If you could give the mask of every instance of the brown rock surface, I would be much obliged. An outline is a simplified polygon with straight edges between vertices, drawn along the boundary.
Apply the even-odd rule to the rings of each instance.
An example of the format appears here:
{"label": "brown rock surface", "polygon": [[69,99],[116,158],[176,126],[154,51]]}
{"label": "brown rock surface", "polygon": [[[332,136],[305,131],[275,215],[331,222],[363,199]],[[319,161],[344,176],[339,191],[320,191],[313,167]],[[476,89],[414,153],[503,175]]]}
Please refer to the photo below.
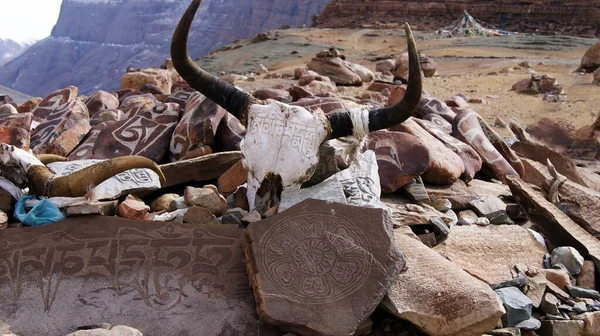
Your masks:
{"label": "brown rock surface", "polygon": [[345,61],[340,58],[326,58],[316,57],[306,64],[309,69],[316,72],[321,75],[329,77],[331,81],[339,85],[361,85],[362,81],[360,76],[349,66],[349,62]]}
{"label": "brown rock surface", "polygon": [[485,135],[485,134],[479,123],[479,116],[475,111],[467,109],[458,113],[453,124],[453,135],[462,141],[472,146],[475,151],[480,155],[483,161],[483,167],[487,169],[495,178],[505,182],[507,175],[518,175],[517,171],[513,168],[510,164],[495,148]]}
{"label": "brown rock surface", "polygon": [[369,132],[368,143],[367,147],[375,152],[382,189],[383,193],[392,193],[399,188],[412,181],[414,177],[421,175],[431,167],[431,161],[430,152],[427,146],[420,140],[416,137],[408,133],[388,131]]}
{"label": "brown rock surface", "polygon": [[189,151],[206,146],[214,146],[213,140],[221,119],[226,115],[227,111],[212,101],[207,99],[200,93],[194,93],[189,99],[182,117],[179,121],[172,134],[169,147],[172,161],[177,161],[185,157]]}
{"label": "brown rock surface", "polygon": [[88,109],[90,117],[96,113],[103,110],[110,109],[117,109],[119,106],[119,102],[118,98],[116,94],[107,92],[102,90],[98,90],[85,99],[84,102]]}
{"label": "brown rock surface", "polygon": [[[427,120],[419,119],[415,118],[414,120],[422,127],[444,144],[461,158],[465,167],[464,176],[464,180],[469,183],[481,168],[482,164],[482,159],[472,147],[446,133],[443,128],[442,128],[435,123]],[[445,120],[435,114],[438,119]],[[433,113],[428,115],[434,115]]]}
{"label": "brown rock surface", "polygon": [[138,198],[129,194],[124,201],[119,204],[116,210],[117,215],[121,217],[132,219],[139,219],[143,220],[150,209],[151,208]]}
{"label": "brown rock surface", "polygon": [[242,162],[238,161],[228,170],[224,174],[219,177],[218,181],[218,185],[220,190],[224,195],[228,195],[234,192],[236,188],[247,181],[248,176],[248,172],[243,166]]}
{"label": "brown rock surface", "polygon": [[17,107],[18,112],[21,113],[25,113],[30,112],[35,108],[37,104],[43,100],[43,98],[39,97],[34,97],[25,102]]}
{"label": "brown rock surface", "polygon": [[224,197],[219,194],[218,190],[206,186],[202,188],[186,187],[184,193],[184,198],[185,202],[188,206],[192,206],[197,205],[207,209],[212,213],[217,216],[221,216],[226,212],[227,208],[227,203]]}
{"label": "brown rock surface", "polygon": [[447,239],[441,244],[435,247],[436,251],[454,263],[463,268],[466,272],[490,285],[512,279],[511,268],[517,264],[523,264],[530,267],[543,268],[543,262],[544,254],[548,252],[534,237],[529,230],[518,226],[500,225],[482,226],[461,226],[453,227]]}
{"label": "brown rock surface", "polygon": [[[112,325],[125,324],[139,330],[145,335],[172,335],[176,333],[192,335],[272,335],[261,328],[254,311],[255,307],[244,266],[240,237],[243,230],[231,225],[197,225],[129,220],[116,217],[86,216],[70,218],[47,226],[2,231],[1,235],[6,244],[0,245],[0,268],[9,270],[0,277],[0,295],[3,299],[0,311],[3,320],[11,326],[11,330],[19,335],[65,335],[73,330],[74,326],[86,326],[110,321]],[[14,256],[20,256],[17,265],[29,268],[34,276],[12,271]]]}
{"label": "brown rock surface", "polygon": [[460,268],[420,242],[408,227],[394,229],[395,245],[405,253],[406,269],[396,277],[381,304],[387,310],[399,318],[410,321],[431,336],[445,335],[478,336],[494,328],[504,313],[504,310],[496,295],[487,285],[471,276]]}
{"label": "brown rock surface", "polygon": [[398,125],[391,128],[389,130],[406,132],[415,136],[424,143],[429,149],[432,161],[432,165],[422,176],[423,180],[429,183],[445,185],[450,184],[457,180],[465,170],[464,164],[460,157],[422,127],[412,117]]}
{"label": "brown rock surface", "polygon": [[517,201],[527,213],[529,219],[538,226],[545,235],[557,246],[570,246],[575,248],[584,258],[592,260],[598,266],[600,262],[600,243],[597,239],[582,228],[559,209],[551,203],[545,199],[543,195],[535,191],[528,185],[518,178],[514,177],[508,178],[509,186],[514,196]]}
{"label": "brown rock surface", "polygon": [[369,316],[382,299],[390,284],[404,266],[402,254],[393,243],[390,218],[380,209],[362,208],[315,200],[306,200],[282,213],[248,226],[243,240],[249,277],[255,293],[259,318],[277,326],[286,331],[316,335],[353,335],[358,326]]}
{"label": "brown rock surface", "polygon": [[593,72],[600,67],[600,42],[597,42],[586,51],[581,60],[580,67],[576,70],[579,71]]}
{"label": "brown rock surface", "polygon": [[27,130],[18,127],[14,127],[0,126],[0,143],[4,143],[15,146],[24,150],[29,150],[30,140],[30,134]]}
{"label": "brown rock surface", "polygon": [[184,222],[186,223],[206,225],[207,224],[220,224],[216,217],[212,214],[210,210],[200,206],[191,206],[187,211],[184,216]]}

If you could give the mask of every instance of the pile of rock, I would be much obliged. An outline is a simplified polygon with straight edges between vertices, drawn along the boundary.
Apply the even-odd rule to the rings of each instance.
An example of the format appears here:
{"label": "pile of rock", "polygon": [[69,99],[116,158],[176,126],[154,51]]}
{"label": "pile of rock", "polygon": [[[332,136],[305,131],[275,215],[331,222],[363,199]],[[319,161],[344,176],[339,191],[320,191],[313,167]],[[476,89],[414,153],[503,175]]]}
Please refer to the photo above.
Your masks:
{"label": "pile of rock", "polygon": [[[7,180],[0,179],[0,278],[0,297],[12,298],[10,304],[0,305],[0,314],[17,334],[68,334],[80,326],[106,322],[128,325],[148,334],[207,334],[282,335],[289,331],[300,335],[364,335],[376,330],[394,329],[405,323],[429,335],[598,335],[600,303],[595,274],[600,255],[600,177],[532,136],[514,120],[503,131],[512,135],[507,141],[469,106],[468,98],[460,94],[443,102],[424,91],[415,115],[399,125],[369,134],[362,144],[350,146],[342,138],[321,144],[313,176],[298,189],[286,188],[271,196],[259,185],[255,197],[269,206],[260,207],[249,201],[248,180],[253,176],[238,148],[246,129],[240,120],[180,81],[170,86],[170,94],[149,80],[141,90],[98,91],[88,97],[77,97],[77,88],[69,87],[16,107],[5,97],[0,120],[1,163]],[[347,62],[337,50],[328,50],[294,73],[296,84],[259,89],[251,93],[259,99],[272,99],[324,113],[344,112],[363,105],[382,107],[394,104],[404,96],[405,86],[374,80],[373,74]],[[45,201],[20,199],[33,161],[13,161],[17,148],[32,151],[52,175],[63,176],[106,159],[135,154],[158,163],[157,173],[145,168],[126,170],[89,189],[84,197],[50,197],[47,201],[68,218],[39,228],[26,228],[12,215],[17,206],[29,211]],[[336,84],[349,85],[372,82],[356,99],[336,95]],[[591,147],[598,139],[600,119],[583,132]],[[40,316],[34,324],[31,315]]]}

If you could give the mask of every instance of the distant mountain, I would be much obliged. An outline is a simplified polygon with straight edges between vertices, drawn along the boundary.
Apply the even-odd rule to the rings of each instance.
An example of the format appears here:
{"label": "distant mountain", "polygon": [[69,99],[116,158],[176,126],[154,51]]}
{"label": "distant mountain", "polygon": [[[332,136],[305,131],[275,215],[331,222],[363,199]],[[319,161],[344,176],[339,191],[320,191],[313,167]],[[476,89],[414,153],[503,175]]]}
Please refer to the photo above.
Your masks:
{"label": "distant mountain", "polygon": [[4,65],[4,64],[13,59],[21,54],[35,42],[19,42],[9,39],[0,39],[0,66]]}
{"label": "distant mountain", "polygon": [[[41,96],[68,85],[76,85],[83,95],[98,89],[110,90],[120,88],[120,77],[128,66],[138,68],[161,65],[169,55],[171,37],[179,18],[192,0],[63,0],[59,17],[50,37],[40,41],[21,55],[0,68],[0,84],[32,95]],[[199,57],[236,39],[247,38],[264,31],[287,25],[295,26],[311,23],[313,16],[321,11],[330,0],[203,0],[190,34],[190,53],[192,57]]]}

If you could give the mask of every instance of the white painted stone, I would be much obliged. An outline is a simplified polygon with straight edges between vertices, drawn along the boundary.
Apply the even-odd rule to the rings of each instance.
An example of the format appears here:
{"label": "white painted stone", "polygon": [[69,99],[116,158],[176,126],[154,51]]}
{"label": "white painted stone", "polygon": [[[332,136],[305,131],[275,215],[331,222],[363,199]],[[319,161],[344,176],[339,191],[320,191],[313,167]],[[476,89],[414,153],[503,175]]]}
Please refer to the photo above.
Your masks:
{"label": "white painted stone", "polygon": [[348,204],[367,207],[375,207],[387,210],[387,206],[380,200],[381,194],[381,188],[375,152],[369,150],[357,156],[357,160],[348,168],[336,174],[335,175],[342,185]]}
{"label": "white painted stone", "polygon": [[278,212],[281,212],[309,198],[324,200],[345,204],[347,203],[342,186],[335,175],[314,186],[298,190],[294,190],[288,189],[282,192],[281,201],[278,208]]}
{"label": "white painted stone", "polygon": [[320,111],[312,113],[301,107],[288,105],[275,101],[269,100],[267,105],[254,104],[250,106],[249,111],[247,134],[240,144],[243,165],[248,171],[248,188],[247,195],[251,210],[254,208],[256,192],[264,178],[270,173],[281,176],[283,188],[299,189],[301,183],[308,180],[312,175],[318,162],[318,149],[328,135],[327,122],[324,113]]}
{"label": "white painted stone", "polygon": [[[133,193],[144,190],[155,190],[161,187],[160,181],[158,176],[153,170],[142,168],[137,168],[122,172],[104,181],[89,192],[86,196],[89,200],[106,200],[115,199],[123,195]],[[58,175],[66,175],[104,160],[76,160],[78,161],[58,162],[51,163],[46,166],[53,172]]]}

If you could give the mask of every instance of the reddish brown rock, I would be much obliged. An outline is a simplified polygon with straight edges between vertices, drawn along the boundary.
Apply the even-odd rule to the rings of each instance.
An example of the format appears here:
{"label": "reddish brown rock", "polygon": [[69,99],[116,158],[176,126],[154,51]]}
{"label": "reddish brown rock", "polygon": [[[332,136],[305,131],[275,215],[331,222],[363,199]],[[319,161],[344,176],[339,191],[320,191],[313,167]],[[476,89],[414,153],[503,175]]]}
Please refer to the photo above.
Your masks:
{"label": "reddish brown rock", "polygon": [[110,109],[116,109],[119,107],[119,103],[118,96],[114,93],[110,93],[102,90],[98,90],[84,100],[84,102],[88,109],[90,117],[100,111]]}
{"label": "reddish brown rock", "polygon": [[44,99],[40,97],[34,97],[22,104],[17,107],[18,112],[20,113],[24,113],[31,112],[37,105],[39,103]]}
{"label": "reddish brown rock", "polygon": [[141,112],[137,115],[129,119],[115,122],[105,128],[98,134],[93,151],[93,158],[100,159],[106,159],[114,157],[129,155],[138,155],[146,157],[160,163],[167,152],[172,133],[177,123],[179,112],[179,105],[172,103],[165,103],[154,107],[151,111]]}
{"label": "reddish brown rock", "polygon": [[138,198],[129,194],[124,201],[119,204],[116,210],[116,214],[121,217],[132,219],[137,219],[144,220],[146,215],[151,208]]}
{"label": "reddish brown rock", "polygon": [[314,94],[305,88],[299,86],[293,85],[288,89],[288,91],[292,97],[292,101],[295,102],[299,100],[300,99],[314,96]]}
{"label": "reddish brown rock", "polygon": [[593,77],[593,84],[600,85],[600,68],[595,71],[594,70]]}
{"label": "reddish brown rock", "polygon": [[521,177],[524,175],[524,166],[522,162],[515,152],[511,149],[509,145],[501,138],[485,120],[478,115],[479,122],[482,130],[487,138],[492,144],[496,149]]}
{"label": "reddish brown rock", "polygon": [[545,199],[545,196],[535,191],[528,185],[517,177],[512,176],[507,178],[509,187],[516,200],[526,212],[529,219],[540,228],[540,229],[555,246],[567,246],[574,247],[585,258],[593,261],[597,266],[600,262],[600,242],[593,236],[578,225],[559,209],[550,202]]}
{"label": "reddish brown rock", "polygon": [[568,120],[563,120],[551,118],[542,118],[534,124],[527,126],[527,132],[546,143],[552,145],[568,146],[573,140],[575,134],[573,125],[568,122]]}
{"label": "reddish brown rock", "polygon": [[203,225],[208,224],[220,224],[220,223],[215,216],[211,211],[203,207],[194,205],[188,208],[184,216],[184,223],[201,224]]}
{"label": "reddish brown rock", "polygon": [[43,120],[51,114],[56,112],[58,110],[64,110],[71,103],[76,100],[77,95],[78,91],[77,87],[70,86],[63,89],[55,91],[47,96],[41,101],[37,104],[35,108],[31,111],[34,117],[40,120]]}
{"label": "reddish brown rock", "polygon": [[394,85],[396,84],[380,81],[373,81],[367,88],[366,90],[371,91],[379,92],[382,93],[386,91],[391,91],[396,87],[401,85]]}
{"label": "reddish brown rock", "polygon": [[477,113],[468,109],[461,112],[457,115],[453,124],[453,135],[462,141],[470,145],[481,157],[483,161],[483,167],[493,174],[494,177],[506,183],[506,175],[519,175],[509,163],[495,148],[486,137],[479,123],[479,117]]}
{"label": "reddish brown rock", "polygon": [[340,58],[334,57],[323,58],[317,57],[307,63],[307,68],[316,72],[321,75],[329,77],[331,81],[339,85],[361,85],[362,83],[361,77],[349,66],[349,62],[344,61]]}
{"label": "reddish brown rock", "polygon": [[442,101],[434,97],[430,94],[423,90],[422,94],[417,111],[420,117],[424,117],[429,114],[432,113],[436,114],[444,118],[448,122],[452,123],[456,116],[456,112],[455,112]]}
{"label": "reddish brown rock", "polygon": [[587,50],[583,57],[582,57],[580,65],[577,71],[580,72],[580,71],[593,72],[600,67],[600,42],[597,42]]}
{"label": "reddish brown rock", "polygon": [[390,91],[390,92],[386,106],[391,106],[396,104],[401,101],[405,94],[406,90],[406,86],[404,85],[395,85]]}
{"label": "reddish brown rock", "polygon": [[239,186],[246,182],[248,177],[248,172],[243,166],[241,161],[236,162],[229,170],[219,177],[218,181],[218,185],[220,190],[224,195],[228,195],[234,192],[237,188]]}
{"label": "reddish brown rock", "polygon": [[585,260],[581,271],[579,275],[577,276],[576,281],[577,286],[594,290],[596,289],[595,282],[595,267],[594,262],[589,260]]}
{"label": "reddish brown rock", "polygon": [[[56,104],[49,106],[43,105],[44,101],[40,103],[32,113],[36,118],[42,118],[41,122],[31,133],[31,138],[30,147],[35,154],[54,154],[66,157],[79,143],[91,129],[89,122],[89,114],[86,106],[79,100],[74,100],[63,104]],[[61,101],[64,100],[66,96],[63,96]]]}
{"label": "reddish brown rock", "polygon": [[15,146],[24,150],[29,150],[30,137],[30,133],[23,128],[15,127],[0,126],[0,143],[4,143]]}
{"label": "reddish brown rock", "polygon": [[357,98],[362,100],[373,101],[375,102],[383,105],[387,103],[388,99],[388,98],[381,93],[377,92],[364,91],[359,94]]}
{"label": "reddish brown rock", "polygon": [[430,113],[422,117],[422,119],[425,120],[429,121],[433,123],[439,128],[443,130],[446,133],[450,135],[452,134],[452,124],[442,117],[440,115],[432,113]]}
{"label": "reddish brown rock", "polygon": [[213,102],[207,99],[199,93],[195,93],[189,100],[183,115],[172,134],[169,148],[172,161],[177,161],[186,156],[189,151],[206,146],[210,146],[215,145],[213,141],[218,127],[221,120],[227,113],[227,111]]}
{"label": "reddish brown rock", "polygon": [[102,130],[111,125],[115,123],[111,121],[106,122],[102,122],[92,127],[92,128],[85,137],[73,151],[69,154],[68,159],[72,161],[75,160],[92,159],[94,155],[93,154],[94,147],[99,134]]}
{"label": "reddish brown rock", "polygon": [[303,67],[299,67],[294,70],[294,79],[297,80],[303,75],[308,73],[309,70],[308,69],[306,66],[301,66]]}
{"label": "reddish brown rock", "polygon": [[423,180],[429,183],[445,185],[450,184],[457,180],[465,170],[465,165],[460,157],[422,127],[411,117],[401,124],[390,128],[390,130],[406,132],[415,136],[425,144],[429,149],[432,161],[432,165],[422,176]]}
{"label": "reddish brown rock", "polygon": [[411,134],[399,132],[387,131],[377,131],[369,133],[368,142],[368,149],[373,150],[376,156],[382,192],[387,193],[392,193],[401,187],[412,181],[415,177],[421,175],[431,167],[431,159],[429,150],[421,140]]}
{"label": "reddish brown rock", "polygon": [[220,122],[215,135],[215,142],[214,146],[216,152],[234,151],[239,150],[239,145],[246,132],[246,129],[238,119],[230,113],[228,111],[223,117]]}
{"label": "reddish brown rock", "polygon": [[[414,120],[421,126],[440,141],[445,144],[447,148],[448,148],[458,155],[463,162],[465,168],[464,175],[464,180],[469,183],[481,168],[482,164],[482,159],[472,147],[460,141],[454,137],[446,133],[444,129],[441,128],[434,123],[427,120],[423,120],[415,118]],[[441,121],[446,122],[444,119],[436,115],[436,118]]]}
{"label": "reddish brown rock", "polygon": [[411,322],[429,335],[436,336],[448,335],[479,336],[495,327],[504,313],[502,304],[490,287],[466,273],[459,267],[420,242],[408,227],[394,229],[395,245],[405,253],[406,269],[396,277],[381,304],[387,310],[397,317]]}
{"label": "reddish brown rock", "polygon": [[272,99],[282,102],[286,103],[290,103],[292,101],[292,97],[287,90],[268,88],[263,88],[265,89],[260,89],[253,92],[253,96],[261,100]]}
{"label": "reddish brown rock", "polygon": [[381,61],[376,64],[376,71],[384,73],[391,72],[389,73],[393,72],[396,64],[396,61],[392,59],[387,59],[382,61]]}
{"label": "reddish brown rock", "polygon": [[30,131],[33,119],[33,115],[30,113],[20,113],[20,114],[4,116],[5,117],[0,117],[0,126],[12,127],[16,127],[21,128],[27,131]]}
{"label": "reddish brown rock", "polygon": [[490,285],[510,280],[512,279],[511,269],[514,265],[523,264],[529,267],[543,268],[544,254],[548,253],[545,247],[539,243],[528,229],[512,225],[491,225],[486,227],[476,226],[459,226],[453,227],[447,239],[441,244],[433,248],[440,254],[455,264],[463,268],[466,272]]}
{"label": "reddish brown rock", "polygon": [[256,297],[258,317],[262,320],[277,325],[280,329],[301,334],[330,335],[353,335],[358,326],[373,312],[404,265],[402,254],[394,244],[391,229],[392,223],[386,212],[380,209],[362,208],[316,200],[306,200],[280,214],[249,225],[245,233],[244,244],[248,275]]}

